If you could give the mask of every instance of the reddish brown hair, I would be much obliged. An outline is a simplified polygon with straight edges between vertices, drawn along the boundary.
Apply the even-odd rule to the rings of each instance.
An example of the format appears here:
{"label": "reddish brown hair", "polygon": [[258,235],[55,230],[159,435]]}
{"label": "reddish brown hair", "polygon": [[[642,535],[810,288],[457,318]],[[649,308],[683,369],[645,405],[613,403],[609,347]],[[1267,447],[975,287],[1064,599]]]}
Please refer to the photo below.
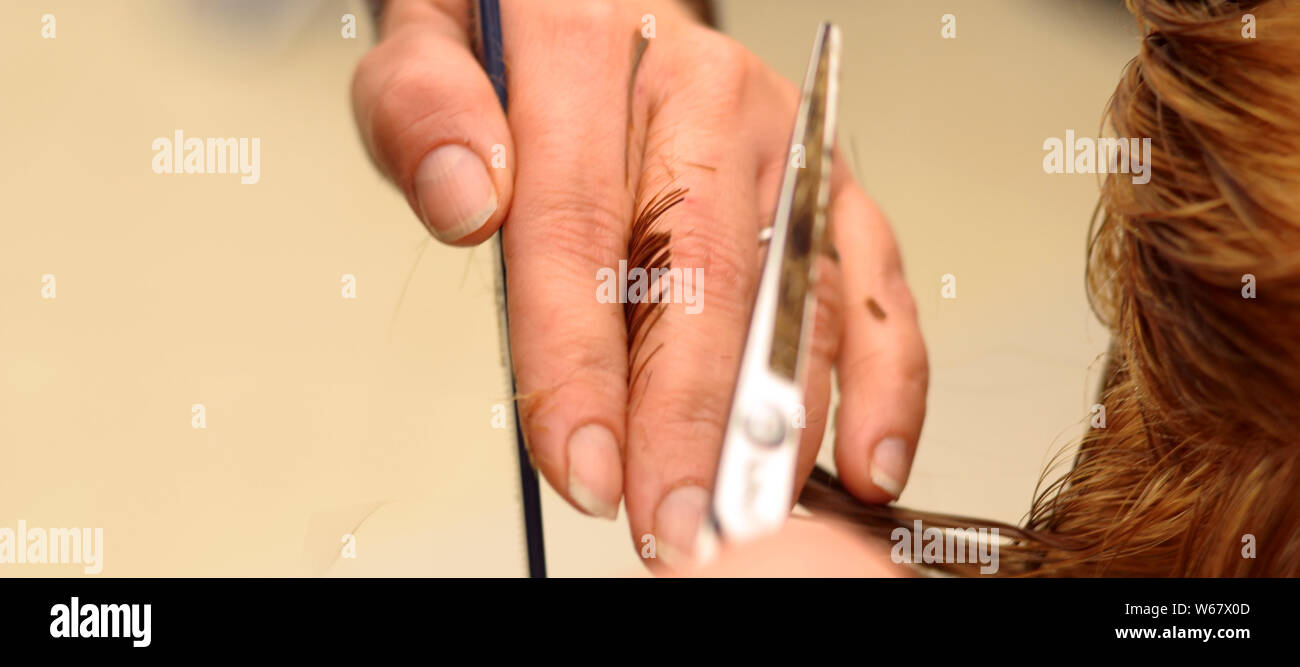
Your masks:
{"label": "reddish brown hair", "polygon": [[[1015,543],[1002,549],[1002,575],[1161,576],[1300,576],[1300,115],[1300,12],[1282,2],[1127,0],[1142,35],[1139,53],[1128,65],[1109,104],[1105,123],[1116,137],[1152,138],[1150,183],[1136,184],[1128,173],[1106,177],[1090,240],[1087,283],[1094,310],[1113,332],[1108,374],[1099,402],[1105,407],[1106,425],[1085,435],[1071,469],[1040,491],[1023,528],[891,508],[847,507],[831,479],[813,480],[803,500],[822,510],[850,511],[857,525],[880,537],[918,517],[933,526],[1000,526]],[[1248,13],[1254,17],[1255,37],[1244,36]],[[958,574],[976,574],[975,566],[948,566]]]}

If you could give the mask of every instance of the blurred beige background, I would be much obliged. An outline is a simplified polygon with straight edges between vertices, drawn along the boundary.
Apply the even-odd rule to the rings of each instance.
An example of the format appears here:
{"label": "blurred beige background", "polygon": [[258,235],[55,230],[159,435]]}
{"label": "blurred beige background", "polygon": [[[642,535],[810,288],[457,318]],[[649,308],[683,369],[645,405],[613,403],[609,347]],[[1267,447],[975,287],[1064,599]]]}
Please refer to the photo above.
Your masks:
{"label": "blurred beige background", "polygon": [[[9,9],[0,23],[0,147],[0,526],[103,527],[105,576],[200,575],[519,575],[523,559],[511,434],[491,428],[491,407],[507,398],[499,369],[489,249],[447,249],[430,242],[398,194],[372,170],[355,135],[346,96],[352,68],[369,44],[371,28],[359,2],[50,2]],[[734,0],[721,4],[723,27],[791,79],[801,76],[817,20],[834,19],[845,34],[840,136],[863,183],[895,223],[931,357],[932,378],[927,425],[903,504],[1018,522],[1045,462],[1082,432],[1107,338],[1087,308],[1083,287],[1084,241],[1098,186],[1092,175],[1044,175],[1042,141],[1071,129],[1095,137],[1103,107],[1137,41],[1119,2],[1070,0],[822,1]],[[544,502],[549,568],[557,576],[643,573],[625,525],[584,518],[548,490]],[[193,137],[261,137],[261,182],[244,186],[235,175],[155,175],[151,142],[178,129]],[[0,564],[0,577],[79,575],[79,566]],[[956,14],[958,39],[940,40],[940,16]],[[358,39],[340,38],[340,16],[358,15]],[[344,533],[356,534],[357,559],[337,558]],[[940,299],[942,275],[957,276],[958,299]],[[41,39],[41,15],[56,16],[56,39]],[[341,298],[343,275],[356,277],[356,299]],[[206,408],[206,429],[194,429],[192,405]],[[45,274],[55,276],[56,298],[41,298]]]}

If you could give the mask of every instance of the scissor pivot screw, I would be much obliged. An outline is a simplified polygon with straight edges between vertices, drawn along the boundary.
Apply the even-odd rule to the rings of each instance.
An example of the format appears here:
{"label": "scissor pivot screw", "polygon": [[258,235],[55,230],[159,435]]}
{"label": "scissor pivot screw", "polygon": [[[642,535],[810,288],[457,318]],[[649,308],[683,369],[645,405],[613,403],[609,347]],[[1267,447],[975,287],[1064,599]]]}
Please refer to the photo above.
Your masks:
{"label": "scissor pivot screw", "polygon": [[762,408],[752,410],[748,412],[743,421],[743,425],[747,436],[752,440],[759,443],[773,446],[781,444],[785,438],[785,419],[779,410],[770,405]]}

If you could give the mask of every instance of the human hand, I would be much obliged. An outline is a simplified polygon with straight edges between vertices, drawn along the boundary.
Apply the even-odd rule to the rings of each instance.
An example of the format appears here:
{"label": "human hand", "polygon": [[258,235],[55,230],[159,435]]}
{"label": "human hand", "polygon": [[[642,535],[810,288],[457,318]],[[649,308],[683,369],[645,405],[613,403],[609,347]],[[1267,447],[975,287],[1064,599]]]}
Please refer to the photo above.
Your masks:
{"label": "human hand", "polygon": [[[689,556],[711,488],[761,263],[759,229],[771,223],[799,92],[736,42],[700,24],[673,0],[583,0],[501,3],[510,99],[506,117],[472,51],[468,0],[391,0],[382,19],[382,42],[358,65],[352,98],[359,131],[377,165],[400,189],[431,233],[444,243],[473,246],[502,226],[510,295],[511,341],[525,434],[537,467],[559,493],[588,514],[613,518],[623,497],[634,538],[653,533],[665,559]],[[832,366],[837,366],[842,400],[837,422],[836,463],[843,484],[862,500],[882,503],[898,496],[907,479],[925,412],[928,367],[914,307],[891,228],[836,155],[830,205],[831,237],[840,261],[822,263],[796,490],[811,471],[827,420]],[[632,220],[640,205],[668,185],[690,190],[658,223],[671,235],[672,267],[703,271],[698,314],[671,303],[630,351],[623,305],[597,299],[598,273],[627,259]],[[654,27],[634,75],[635,50],[645,34],[648,16]]]}

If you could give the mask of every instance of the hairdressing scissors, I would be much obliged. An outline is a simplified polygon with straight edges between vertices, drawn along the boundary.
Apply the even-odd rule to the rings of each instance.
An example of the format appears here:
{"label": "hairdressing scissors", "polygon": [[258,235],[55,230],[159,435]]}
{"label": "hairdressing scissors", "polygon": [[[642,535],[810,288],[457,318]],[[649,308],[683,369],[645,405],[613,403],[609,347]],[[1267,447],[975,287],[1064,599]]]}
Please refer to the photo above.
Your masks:
{"label": "hairdressing scissors", "polygon": [[824,22],[819,29],[806,74],[785,170],[754,305],[720,457],[712,503],[712,528],[716,536],[729,541],[741,541],[774,531],[782,525],[791,508],[797,454],[800,442],[808,354],[815,315],[816,258],[824,248],[837,103],[840,37],[838,27]]}

